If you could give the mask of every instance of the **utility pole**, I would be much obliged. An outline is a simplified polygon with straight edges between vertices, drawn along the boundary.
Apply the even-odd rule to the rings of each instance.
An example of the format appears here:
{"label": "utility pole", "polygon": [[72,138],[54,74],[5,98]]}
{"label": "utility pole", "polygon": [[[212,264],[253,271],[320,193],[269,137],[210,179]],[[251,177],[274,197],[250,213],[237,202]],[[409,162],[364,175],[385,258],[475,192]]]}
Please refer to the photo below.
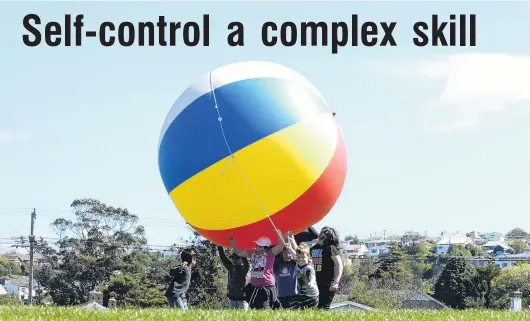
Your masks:
{"label": "utility pole", "polygon": [[33,260],[34,252],[34,244],[35,240],[34,233],[34,225],[36,217],[36,211],[34,208],[31,214],[31,228],[29,240],[30,246],[30,257],[29,278],[29,305],[31,306],[33,302],[33,284],[34,264]]}

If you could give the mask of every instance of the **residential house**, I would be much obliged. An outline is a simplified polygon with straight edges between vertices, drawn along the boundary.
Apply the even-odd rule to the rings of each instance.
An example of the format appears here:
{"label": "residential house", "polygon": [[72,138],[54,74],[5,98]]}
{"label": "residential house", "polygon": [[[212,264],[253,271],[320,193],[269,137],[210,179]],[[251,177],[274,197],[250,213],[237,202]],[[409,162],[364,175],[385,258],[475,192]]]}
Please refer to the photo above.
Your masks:
{"label": "residential house", "polygon": [[487,242],[487,240],[482,237],[478,232],[474,231],[469,234],[467,234],[472,240],[474,244],[479,245],[481,245]]}
{"label": "residential house", "polygon": [[495,265],[498,267],[503,268],[515,265],[519,262],[526,261],[530,262],[530,253],[521,253],[519,254],[502,254],[495,257]]}
{"label": "residential house", "polygon": [[510,246],[503,244],[499,244],[492,250],[492,254],[496,256],[498,255],[509,254],[514,253],[514,251]]}
{"label": "residential house", "polygon": [[[30,255],[28,254],[24,254],[16,252],[12,252],[12,253],[3,254],[2,256],[4,256],[10,262],[14,263],[18,265],[28,265],[30,261]],[[46,262],[45,257],[39,253],[34,253],[33,259],[34,265],[38,266]]]}
{"label": "residential house", "polygon": [[[29,277],[25,276],[12,276],[10,277],[0,277],[0,283],[7,291],[9,293],[13,294],[23,301],[29,299]],[[33,289],[33,297],[36,297],[37,293],[35,289]],[[34,279],[34,284],[37,285],[37,283]]]}
{"label": "residential house", "polygon": [[448,253],[451,246],[458,245],[465,246],[469,244],[474,244],[471,238],[464,235],[461,235],[457,234],[453,236],[446,236],[437,242],[436,253],[436,254],[440,255],[441,254],[446,254]]}
{"label": "residential house", "polygon": [[401,309],[429,310],[434,310],[447,309],[447,306],[441,302],[435,299],[431,296],[425,293],[418,292],[412,291],[396,291],[392,294],[394,294],[397,301],[398,308]]}
{"label": "residential house", "polygon": [[346,243],[345,245],[343,242],[343,247],[344,251],[350,258],[357,257],[363,257],[367,255],[369,251],[365,244],[351,244],[347,242]]}
{"label": "residential house", "polygon": [[392,241],[390,240],[378,239],[372,239],[374,240],[369,240],[365,242],[365,246],[369,249],[376,247],[389,247],[392,243]]}
{"label": "residential house", "polygon": [[392,240],[378,239],[372,239],[365,242],[365,247],[369,250],[368,255],[369,256],[374,257],[382,255],[389,252],[392,244],[393,242]]}
{"label": "residential house", "polygon": [[388,253],[390,250],[390,246],[388,245],[380,245],[382,246],[371,247],[369,250],[368,256],[375,257]]}
{"label": "residential house", "polygon": [[14,252],[10,253],[8,253],[1,255],[4,257],[10,262],[19,265],[23,264],[24,260],[23,257],[24,255],[20,253]]}
{"label": "residential house", "polygon": [[482,247],[485,253],[493,253],[493,251],[496,247],[500,245],[503,246],[508,246],[503,242],[505,241],[489,241],[482,245]]}
{"label": "residential house", "polygon": [[372,311],[377,311],[377,310],[371,307],[352,301],[344,301],[340,302],[335,302],[330,305],[330,309],[333,310],[340,311],[357,312]]}

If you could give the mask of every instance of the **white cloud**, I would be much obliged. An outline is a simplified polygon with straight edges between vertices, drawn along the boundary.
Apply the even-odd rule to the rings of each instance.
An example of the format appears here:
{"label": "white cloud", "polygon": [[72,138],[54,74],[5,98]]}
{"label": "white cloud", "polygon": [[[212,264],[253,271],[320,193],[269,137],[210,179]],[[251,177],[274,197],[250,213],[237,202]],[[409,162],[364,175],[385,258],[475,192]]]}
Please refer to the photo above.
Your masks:
{"label": "white cloud", "polygon": [[28,141],[30,138],[29,134],[27,132],[18,130],[14,131],[12,131],[4,130],[0,129],[0,145],[8,144],[11,143]]}
{"label": "white cloud", "polygon": [[499,112],[518,105],[530,103],[530,55],[481,53],[479,54],[462,54],[432,57],[423,61],[409,62],[385,67],[402,77],[419,80],[425,83],[432,81],[442,85],[441,93],[435,98],[427,103],[427,107],[433,112],[438,112],[452,116],[452,120],[437,127],[438,130],[451,131],[466,128],[475,128],[484,124],[484,118],[494,112]]}

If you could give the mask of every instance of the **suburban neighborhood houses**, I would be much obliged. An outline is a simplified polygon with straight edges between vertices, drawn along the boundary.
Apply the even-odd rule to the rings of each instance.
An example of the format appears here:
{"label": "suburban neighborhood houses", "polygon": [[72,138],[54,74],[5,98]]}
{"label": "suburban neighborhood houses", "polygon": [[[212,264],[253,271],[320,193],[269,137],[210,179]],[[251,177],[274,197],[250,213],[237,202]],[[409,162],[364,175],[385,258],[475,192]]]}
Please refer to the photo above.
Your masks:
{"label": "suburban neighborhood houses", "polygon": [[[451,234],[446,232],[437,237],[416,236],[416,242],[425,242],[433,244],[433,254],[440,256],[448,255],[453,248],[458,247],[475,246],[482,249],[482,255],[473,257],[472,261],[478,266],[482,266],[492,262],[498,267],[502,268],[514,265],[518,262],[527,260],[530,261],[530,246],[527,240],[523,237],[506,237],[501,233],[494,232],[484,233],[457,233]],[[342,242],[344,251],[350,259],[374,257],[378,257],[389,252],[394,243],[408,244],[413,241],[405,240],[403,236],[392,236],[387,239],[379,238],[380,239],[373,238],[365,240],[354,240],[355,237],[350,236]],[[514,242],[519,244],[518,249],[512,248],[509,244]]]}
{"label": "suburban neighborhood houses", "polygon": [[[530,235],[518,227],[506,233],[492,232],[444,232],[436,236],[429,236],[425,233],[406,232],[401,235],[386,235],[386,231],[364,239],[351,235],[344,235],[340,247],[343,255],[344,269],[339,292],[331,309],[355,311],[386,309],[438,309],[480,307],[517,310],[519,306],[526,308],[530,303],[530,280],[523,276],[530,272]],[[201,272],[192,280],[194,284],[189,297],[192,305],[203,306],[205,296],[213,296],[206,301],[223,307],[224,287],[212,291],[214,284],[225,284],[225,273],[217,257],[215,245],[196,234],[192,241],[179,245],[173,244],[165,250],[149,248],[143,238],[129,234],[126,239],[129,245],[117,240],[113,233],[97,234],[97,239],[63,239],[54,244],[42,244],[35,253],[33,262],[35,269],[32,296],[34,304],[69,305],[102,309],[122,306],[136,301],[143,306],[146,299],[150,302],[147,306],[162,306],[166,303],[162,295],[167,283],[167,270],[178,261],[182,248],[195,248],[201,253],[197,263]],[[10,296],[27,304],[30,297],[29,282],[29,256],[18,251],[0,252],[0,299]],[[451,282],[466,285],[460,294],[447,287]],[[86,221],[86,230],[92,230],[90,221]],[[205,292],[200,292],[202,288],[211,289]],[[306,243],[311,247],[315,241]]]}

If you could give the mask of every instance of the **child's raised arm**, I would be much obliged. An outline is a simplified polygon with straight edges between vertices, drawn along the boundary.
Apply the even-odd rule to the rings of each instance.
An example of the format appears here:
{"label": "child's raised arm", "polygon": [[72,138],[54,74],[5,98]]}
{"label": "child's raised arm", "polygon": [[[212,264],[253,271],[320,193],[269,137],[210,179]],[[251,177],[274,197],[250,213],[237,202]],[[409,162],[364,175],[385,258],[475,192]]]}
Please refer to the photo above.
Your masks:
{"label": "child's raised arm", "polygon": [[285,247],[286,244],[285,243],[282,237],[281,231],[278,229],[274,230],[276,231],[278,238],[278,244],[272,248],[272,254],[275,256],[281,253]]}
{"label": "child's raised arm", "polygon": [[286,233],[286,245],[285,247],[290,253],[293,257],[296,256],[296,250],[298,246],[294,238],[293,234],[290,231]]}
{"label": "child's raised arm", "polygon": [[217,247],[222,264],[228,269],[230,268],[232,264],[231,262],[226,255],[222,246],[217,246]]}
{"label": "child's raised arm", "polygon": [[240,249],[236,243],[235,239],[233,237],[229,237],[228,241],[230,242],[235,253],[237,255],[240,257],[244,258],[248,257],[248,252],[244,250]]}

